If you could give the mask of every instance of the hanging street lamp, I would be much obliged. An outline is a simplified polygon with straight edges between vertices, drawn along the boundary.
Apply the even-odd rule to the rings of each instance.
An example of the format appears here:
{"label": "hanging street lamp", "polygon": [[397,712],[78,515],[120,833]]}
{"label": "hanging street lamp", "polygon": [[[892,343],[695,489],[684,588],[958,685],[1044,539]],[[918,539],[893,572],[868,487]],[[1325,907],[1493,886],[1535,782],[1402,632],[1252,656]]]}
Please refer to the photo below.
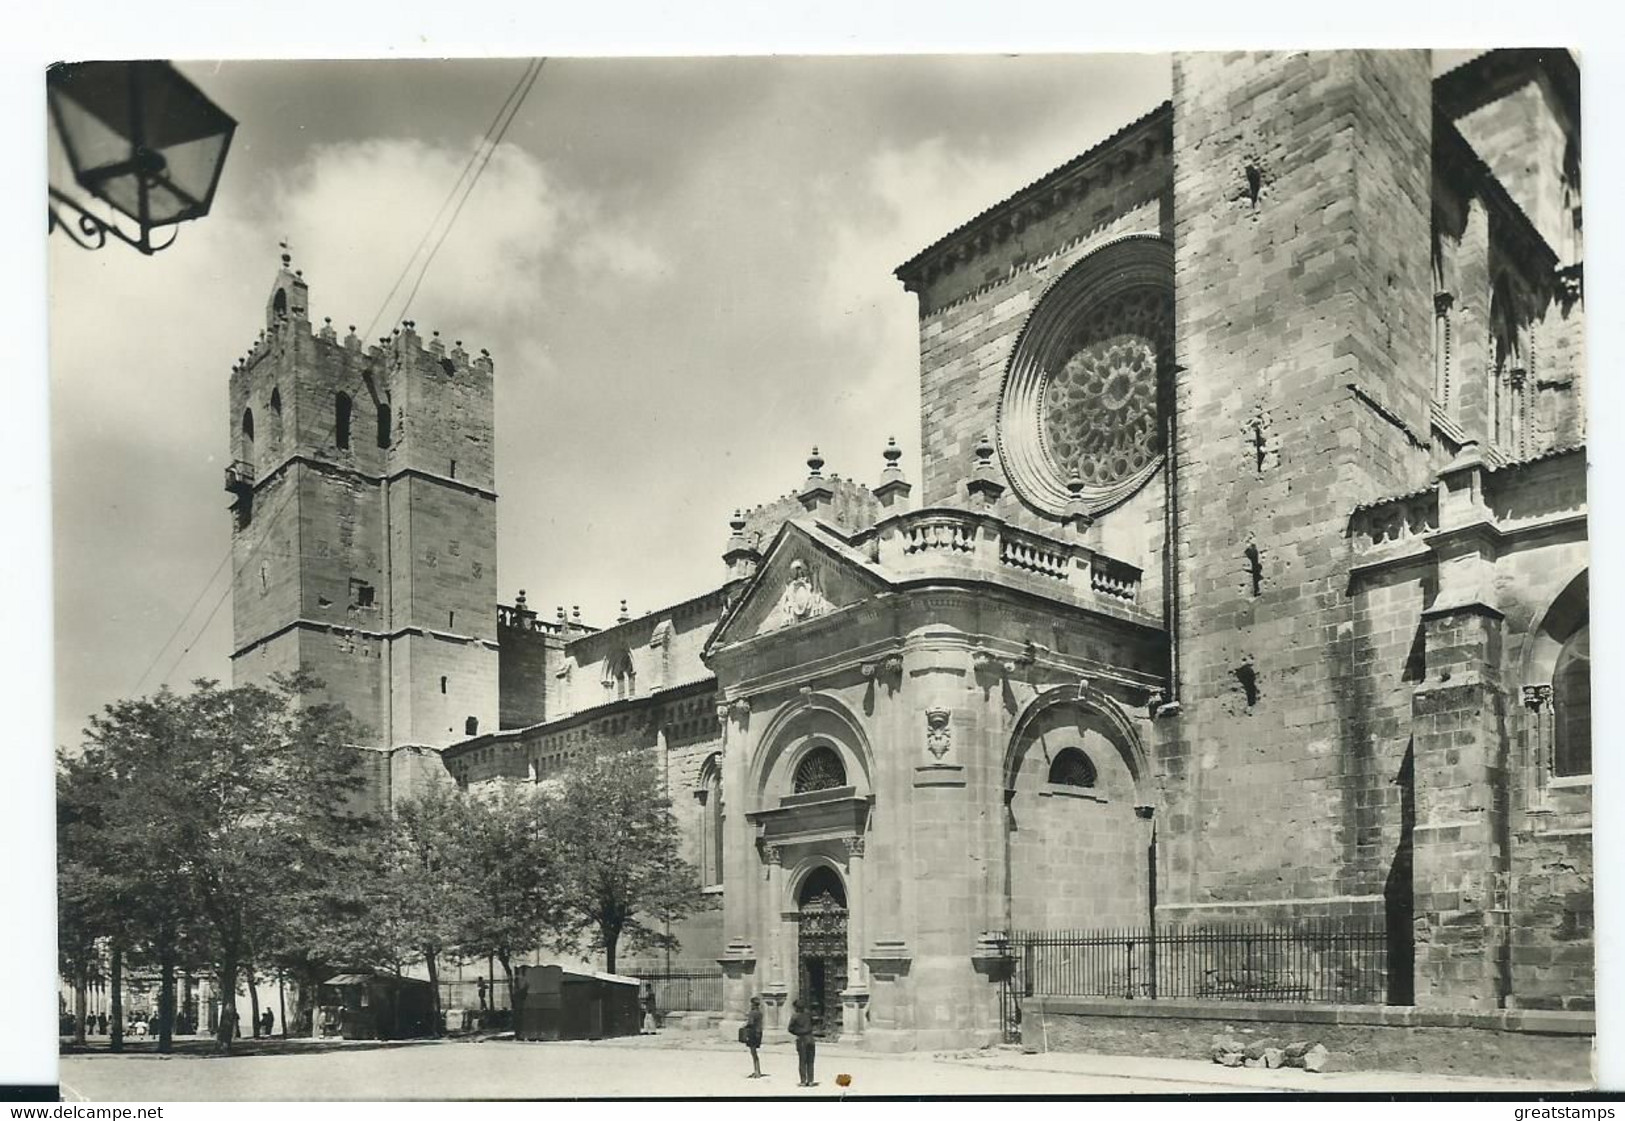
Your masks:
{"label": "hanging street lamp", "polygon": [[[54,184],[50,185],[49,230],[60,228],[84,249],[101,249],[110,234],[148,256],[173,244],[174,236],[154,246],[151,231],[204,216],[210,209],[236,122],[165,61],[109,61],[55,64],[46,72],[49,109],[75,182],[85,192],[136,223],[134,236],[86,209]],[[74,212],[71,219],[58,213],[57,204]]]}

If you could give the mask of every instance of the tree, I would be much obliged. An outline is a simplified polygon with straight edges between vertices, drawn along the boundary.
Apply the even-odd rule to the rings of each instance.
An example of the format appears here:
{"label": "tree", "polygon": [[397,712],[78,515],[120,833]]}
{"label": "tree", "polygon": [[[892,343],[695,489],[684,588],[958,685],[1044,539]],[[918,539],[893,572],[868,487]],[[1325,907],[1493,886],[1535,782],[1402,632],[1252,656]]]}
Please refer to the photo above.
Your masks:
{"label": "tree", "polygon": [[461,837],[457,861],[468,896],[457,947],[465,957],[493,957],[502,966],[509,991],[510,1007],[518,1014],[513,968],[514,956],[556,937],[564,918],[556,861],[546,839],[546,801],[534,785],[502,785],[484,796],[467,796],[467,826]]}
{"label": "tree", "polygon": [[[78,752],[63,752],[57,765],[59,902],[66,915],[60,946],[65,956],[75,953],[75,941],[88,934],[107,940],[114,968],[114,1049],[122,1048],[122,967],[126,957],[165,969],[164,997],[173,996],[173,965],[184,956],[191,960],[197,946],[191,936],[193,903],[185,876],[179,817],[168,803],[176,777],[167,745],[185,721],[182,699],[166,690],[150,698],[120,702],[92,721],[85,746]],[[172,1049],[172,1003],[160,1006],[159,1051]]]}
{"label": "tree", "polygon": [[451,784],[433,784],[396,803],[389,829],[381,890],[370,902],[371,920],[377,933],[376,953],[390,961],[398,974],[405,959],[420,955],[425,964],[432,993],[433,1024],[438,1034],[440,1022],[439,959],[469,927],[473,896],[462,877],[461,860],[471,815],[468,798]]}
{"label": "tree", "polygon": [[623,939],[630,948],[676,948],[678,942],[663,928],[704,904],[694,870],[680,855],[680,832],[649,754],[634,750],[601,751],[555,782],[546,812],[546,830],[556,857],[562,902],[592,935],[592,945],[605,951],[606,968],[613,973]]}
{"label": "tree", "polygon": [[[294,1021],[313,1037],[319,1032],[317,997],[319,985],[343,967],[399,962],[401,955],[393,945],[385,949],[380,905],[388,903],[381,873],[386,866],[387,832],[380,822],[370,828],[332,841],[312,866],[320,873],[281,896],[268,924],[263,954],[295,983]],[[291,1035],[295,1025],[285,1022],[284,1031]]]}
{"label": "tree", "polygon": [[205,961],[213,968],[224,1004],[219,1043],[229,1051],[234,1031],[238,972],[251,957],[257,933],[274,926],[278,900],[301,891],[319,891],[330,853],[367,821],[357,804],[364,782],[355,745],[361,732],[342,707],[315,700],[319,683],[305,673],[274,679],[274,687],[248,686],[226,689],[204,679],[186,696],[163,689],[154,697],[116,702],[91,721],[83,748],[64,769],[95,794],[85,849],[119,872],[111,889],[161,969],[160,1049],[168,1050],[174,1017],[176,969]]}

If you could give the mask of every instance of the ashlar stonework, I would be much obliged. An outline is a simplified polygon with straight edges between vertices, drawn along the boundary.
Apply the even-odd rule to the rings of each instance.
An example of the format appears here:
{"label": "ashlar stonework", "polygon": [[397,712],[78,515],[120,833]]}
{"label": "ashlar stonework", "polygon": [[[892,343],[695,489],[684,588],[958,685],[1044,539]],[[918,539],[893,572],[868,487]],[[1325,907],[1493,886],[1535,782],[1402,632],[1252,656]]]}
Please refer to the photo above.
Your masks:
{"label": "ashlar stonework", "polygon": [[1594,1001],[1583,316],[1577,67],[1566,51],[1494,51],[1434,79],[1426,51],[1179,55],[1169,102],[925,248],[896,272],[919,301],[922,479],[918,503],[890,446],[874,488],[828,474],[815,449],[800,487],[733,517],[715,590],[605,627],[496,600],[491,360],[402,328],[374,344],[310,325],[305,281],[286,266],[276,276],[265,334],[231,380],[238,678],[307,665],[372,729],[383,801],[425,782],[542,782],[596,749],[647,751],[660,768],[714,907],[680,926],[681,966],[723,973],[722,1000],[705,1021],[731,1038],[753,995],[764,998],[769,1036],[783,1033],[793,999],[807,999],[824,1030],[878,1049],[952,1048],[995,1041],[1008,1027],[1008,932],[1352,921],[1386,931],[1382,1002],[1432,1013],[1585,1012]]}

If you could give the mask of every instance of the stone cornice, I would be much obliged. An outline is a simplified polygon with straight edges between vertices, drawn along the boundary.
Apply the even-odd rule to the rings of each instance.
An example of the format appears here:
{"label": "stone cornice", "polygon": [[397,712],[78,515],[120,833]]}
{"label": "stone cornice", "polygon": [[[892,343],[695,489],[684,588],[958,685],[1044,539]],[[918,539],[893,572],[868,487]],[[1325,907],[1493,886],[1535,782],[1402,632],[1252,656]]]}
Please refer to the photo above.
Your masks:
{"label": "stone cornice", "polygon": [[496,640],[417,626],[406,626],[387,631],[362,627],[350,624],[299,617],[236,649],[229,657],[235,659],[247,654],[256,648],[294,630],[305,630],[343,635],[350,635],[379,641],[392,640],[409,635],[437,638],[442,641],[481,645],[494,651],[499,648]]}
{"label": "stone cornice", "polygon": [[659,707],[690,697],[716,692],[716,680],[710,677],[684,683],[640,697],[620,699],[557,717],[547,721],[518,728],[502,729],[450,745],[442,750],[449,758],[456,758],[476,748],[501,743],[520,743],[535,738],[572,730],[608,717],[634,714],[641,710],[654,710],[657,716]]}
{"label": "stone cornice", "polygon": [[1356,561],[1350,568],[1351,583],[1363,577],[1385,570],[1416,564],[1432,564],[1437,558],[1438,553],[1431,543],[1417,544],[1418,539],[1445,544],[1462,539],[1464,530],[1476,530],[1489,538],[1494,544],[1498,553],[1520,545],[1539,535],[1578,530],[1583,538],[1588,519],[1587,512],[1561,514],[1513,523],[1478,522],[1473,525],[1432,532],[1424,539],[1411,537],[1391,548],[1374,547]]}
{"label": "stone cornice", "polygon": [[1136,158],[1135,146],[1155,146],[1157,156],[1170,151],[1172,140],[1172,103],[1165,102],[1048,174],[987,209],[916,254],[893,272],[908,291],[919,291],[933,272],[976,257],[989,247],[1007,241],[1027,225],[1043,219],[1064,205],[1072,205],[1092,189],[1091,179],[1098,179],[1112,164]]}
{"label": "stone cornice", "polygon": [[286,457],[263,476],[256,479],[254,486],[255,494],[295,464],[302,464],[323,474],[351,478],[373,486],[406,478],[415,478],[440,484],[459,491],[492,500],[498,498],[494,489],[475,486],[465,481],[411,467],[401,468],[384,475],[370,473],[344,464],[338,464],[302,453],[296,453]]}
{"label": "stone cornice", "polygon": [[[1025,680],[1032,675],[1081,679],[1140,692],[1156,689],[1164,684],[1163,677],[1155,671],[1136,671],[1093,659],[1059,653],[1043,647],[959,631],[951,635],[934,634],[923,640],[890,636],[845,649],[838,654],[749,677],[740,676],[718,692],[721,699],[729,701],[786,691],[853,672],[872,681],[873,675],[864,675],[863,668],[882,658],[927,645],[937,650],[960,649],[971,659],[971,670],[976,669],[977,655],[986,654],[1011,664],[1011,680]],[[718,659],[725,671],[729,659],[725,656]],[[1029,682],[1039,690],[1050,686]],[[755,659],[745,658],[743,664],[750,665]]]}

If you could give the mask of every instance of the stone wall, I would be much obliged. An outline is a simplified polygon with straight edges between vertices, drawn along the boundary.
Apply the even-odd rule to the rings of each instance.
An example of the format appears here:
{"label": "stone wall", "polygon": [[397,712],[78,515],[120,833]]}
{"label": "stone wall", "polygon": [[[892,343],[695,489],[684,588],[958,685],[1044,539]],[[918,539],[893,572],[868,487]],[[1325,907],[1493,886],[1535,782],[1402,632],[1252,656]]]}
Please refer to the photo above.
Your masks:
{"label": "stone wall", "polygon": [[[1097,727],[1082,726],[1073,714],[1058,711],[1045,719],[1021,761],[1009,810],[1011,925],[1016,930],[1048,931],[1144,926],[1149,922],[1146,867],[1149,826],[1135,817],[1137,793],[1129,765],[1109,738]],[[1060,785],[1048,781],[1053,757],[1070,748],[1081,749],[1097,771],[1094,785],[1087,787]]]}
{"label": "stone wall", "polygon": [[[1171,1002],[1091,1002],[1029,999],[1023,1002],[1022,1045],[1029,1050],[1208,1060],[1214,1036],[1233,1036],[1245,1043],[1263,1040],[1321,1042],[1333,1055],[1332,1070],[1407,1071],[1427,1074],[1590,1082],[1594,1026],[1584,1017],[1505,1016],[1484,1018],[1470,1027],[1466,1018],[1425,1017],[1408,1010],[1362,1009],[1334,1006],[1248,1006],[1217,1001],[1202,1007]],[[1314,1075],[1304,1073],[1305,1087],[1312,1089]]]}
{"label": "stone wall", "polygon": [[[1168,155],[1169,115],[1165,106],[981,218],[1000,232],[980,236],[953,234],[921,257],[942,255],[946,262],[918,277],[910,271],[903,278],[920,296],[921,388],[922,505],[962,505],[974,447],[981,436],[995,436],[1003,375],[1021,328],[1043,294],[1069,267],[1114,238],[1127,234],[1171,235]],[[1000,516],[1027,528],[1052,531],[1056,520],[1031,508],[1010,488],[994,509]],[[1134,536],[1141,548],[1113,552],[1151,572],[1158,567],[1144,540]],[[1127,516],[1122,521],[1160,523],[1160,511]],[[1031,218],[1023,212],[1033,198],[1043,202]]]}
{"label": "stone wall", "polygon": [[[329,322],[313,332],[308,315],[308,289],[285,259],[268,306],[266,330],[231,374],[232,451],[254,467],[253,500],[240,503],[234,542],[235,669],[239,680],[256,680],[262,668],[306,666],[326,682],[330,698],[345,704],[378,744],[448,744],[464,737],[471,715],[483,729],[496,727],[497,689],[491,361],[432,340],[425,346],[409,324],[369,349],[352,333],[341,341]],[[293,650],[255,657],[255,645],[290,644]],[[254,438],[250,446],[241,413],[255,410]]]}
{"label": "stone wall", "polygon": [[1249,919],[1277,919],[1295,903],[1378,909],[1397,822],[1383,839],[1384,818],[1398,808],[1389,787],[1404,762],[1405,738],[1371,706],[1379,683],[1369,671],[1391,635],[1358,627],[1349,591],[1348,512],[1361,501],[1416,487],[1426,479],[1431,318],[1428,156],[1431,103],[1425,55],[1395,53],[1181,55],[1174,76],[1174,178],[1178,353],[1176,469],[1179,579],[1176,645],[1182,712],[1159,720],[1165,820],[1160,901],[1197,919],[1220,904],[1254,904]]}

